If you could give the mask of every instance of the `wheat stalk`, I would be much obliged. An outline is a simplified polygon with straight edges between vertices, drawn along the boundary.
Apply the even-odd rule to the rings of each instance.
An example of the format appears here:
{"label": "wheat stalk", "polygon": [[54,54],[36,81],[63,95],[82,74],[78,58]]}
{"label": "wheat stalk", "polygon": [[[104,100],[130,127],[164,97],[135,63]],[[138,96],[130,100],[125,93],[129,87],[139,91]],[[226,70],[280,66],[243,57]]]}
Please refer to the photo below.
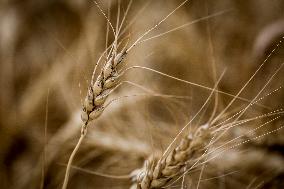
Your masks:
{"label": "wheat stalk", "polygon": [[123,62],[123,60],[126,55],[126,49],[123,49],[119,54],[113,51],[113,55],[109,58],[101,70],[101,71],[95,82],[92,82],[88,90],[87,95],[84,101],[81,115],[81,119],[83,123],[82,125],[81,134],[80,138],[69,159],[66,170],[65,178],[64,180],[63,189],[67,188],[68,179],[71,165],[75,155],[79,148],[84,137],[86,136],[88,124],[89,122],[98,118],[102,113],[104,109],[104,103],[107,98],[114,88],[118,85],[119,81],[119,76],[118,69],[119,65]]}
{"label": "wheat stalk", "polygon": [[[90,86],[88,88],[87,94],[83,104],[81,115],[81,119],[83,123],[81,129],[81,135],[79,140],[77,144],[71,154],[67,164],[65,176],[63,184],[62,189],[66,189],[67,187],[69,175],[73,160],[83,140],[87,133],[88,123],[93,120],[97,119],[101,115],[105,108],[104,104],[108,96],[112,93],[115,88],[119,86],[119,80],[123,73],[120,70],[123,61],[127,54],[127,43],[119,52],[119,46],[122,44],[117,42],[120,36],[121,30],[127,14],[131,5],[132,1],[130,1],[120,24],[119,26],[120,10],[120,5],[119,3],[117,16],[116,31],[107,16],[96,1],[94,2],[107,21],[107,32],[110,27],[114,36],[114,40],[112,44],[105,51],[101,56],[98,61],[94,69],[92,77]],[[95,81],[94,82],[94,78],[98,64],[99,64],[103,56],[106,56],[105,64],[102,67],[100,72]],[[107,33],[107,40],[108,38],[108,31]],[[106,39],[106,44],[108,42]]]}
{"label": "wheat stalk", "polygon": [[130,188],[142,189],[159,188],[164,187],[170,183],[176,178],[182,175],[184,168],[194,166],[194,161],[189,161],[198,158],[203,157],[203,153],[206,151],[206,147],[209,142],[211,135],[208,128],[208,124],[205,124],[197,129],[192,133],[182,138],[178,146],[170,152],[167,156],[155,157],[150,157],[145,163],[144,168],[136,170],[132,172],[132,178],[133,184]]}
{"label": "wheat stalk", "polygon": [[[234,127],[234,123],[240,118],[241,113],[222,133],[218,135],[214,142],[209,141],[213,139],[214,131],[208,129],[210,124],[206,124],[198,128],[194,133],[195,134],[190,134],[183,138],[177,147],[170,152],[167,156],[164,155],[160,157],[151,157],[146,161],[144,166],[142,169],[136,170],[132,173],[132,180],[134,184],[131,187],[131,189],[143,189],[160,188],[168,186],[173,182],[175,178],[182,178],[180,177],[189,171],[182,171],[188,167],[190,167],[189,170],[195,167],[198,162],[203,158],[204,158],[208,148],[208,143],[214,143],[222,137],[230,128]],[[250,106],[258,101],[258,97],[260,94],[270,82],[282,67],[284,63],[279,66],[279,67],[270,77],[268,81],[264,85],[260,91],[250,103],[240,112],[244,113]],[[277,131],[283,128],[284,126],[282,126],[276,129],[258,136],[254,138],[256,139]],[[251,140],[247,140],[230,147],[233,148],[248,142]],[[216,157],[210,159],[203,162],[202,164],[208,162]],[[240,137],[238,137],[228,142],[231,142]],[[223,146],[225,146],[221,144],[217,149]],[[216,154],[219,156],[221,153]]]}
{"label": "wheat stalk", "polygon": [[81,135],[79,140],[70,157],[67,165],[65,177],[63,185],[63,189],[67,188],[68,179],[73,159],[80,146],[83,139],[86,135],[87,131],[88,123],[93,120],[97,119],[102,113],[105,108],[104,104],[107,98],[119,83],[120,74],[119,72],[119,68],[123,61],[127,53],[124,47],[118,54],[117,43],[117,34],[116,39],[112,46],[111,51],[109,55],[96,80],[97,81],[92,80],[91,84],[88,88],[87,94],[85,99],[83,103],[83,106],[81,114],[81,119],[83,123],[81,130]]}

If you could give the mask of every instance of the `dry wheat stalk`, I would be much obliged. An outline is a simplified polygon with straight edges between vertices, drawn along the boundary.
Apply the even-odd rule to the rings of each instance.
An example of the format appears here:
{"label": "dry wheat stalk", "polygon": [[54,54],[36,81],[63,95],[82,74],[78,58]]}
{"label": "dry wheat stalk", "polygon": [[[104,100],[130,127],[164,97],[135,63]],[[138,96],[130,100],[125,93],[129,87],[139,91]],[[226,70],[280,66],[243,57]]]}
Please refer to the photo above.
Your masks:
{"label": "dry wheat stalk", "polygon": [[81,136],[77,145],[71,155],[68,163],[66,171],[65,180],[62,188],[66,188],[68,180],[70,169],[71,164],[75,154],[79,147],[83,139],[87,132],[87,127],[89,122],[93,120],[98,118],[102,113],[104,109],[104,103],[107,98],[114,88],[118,85],[119,81],[119,76],[118,69],[119,65],[123,62],[123,60],[127,53],[125,48],[119,53],[117,53],[117,49],[114,42],[114,47],[112,51],[112,55],[108,59],[102,68],[100,73],[95,82],[92,81],[88,89],[87,95],[84,101],[82,110],[81,117],[83,123],[81,131]]}
{"label": "dry wheat stalk", "polygon": [[[118,41],[121,33],[121,29],[126,17],[128,11],[132,2],[130,2],[126,10],[120,25],[119,26],[120,10],[120,4],[118,7],[117,21],[115,30],[110,21],[106,15],[95,0],[94,2],[107,21],[108,27],[111,27],[114,36],[114,40],[112,44],[105,51],[101,56],[98,61],[94,69],[92,77],[90,86],[88,88],[87,94],[83,104],[81,115],[81,119],[83,123],[81,129],[81,135],[79,140],[72,153],[69,158],[67,166],[63,185],[61,189],[66,189],[67,187],[70,171],[74,157],[80,146],[87,132],[88,123],[93,120],[97,119],[101,115],[105,108],[104,105],[107,98],[113,91],[117,87],[119,86],[119,81],[120,77],[123,73],[120,71],[123,60],[127,54],[127,44],[121,49],[119,49],[122,42],[118,43]],[[96,69],[101,60],[104,55],[106,58],[105,63],[102,67],[100,72],[95,81],[94,77],[96,72]],[[106,43],[108,42],[106,39]],[[108,31],[107,34],[108,37]]]}
{"label": "dry wheat stalk", "polygon": [[91,84],[88,89],[86,97],[83,103],[81,117],[82,123],[83,121],[81,132],[81,136],[77,144],[70,157],[67,165],[65,177],[63,185],[63,189],[67,188],[68,179],[71,166],[74,157],[81,143],[87,132],[87,127],[89,122],[93,120],[98,118],[102,113],[105,108],[104,104],[106,100],[109,95],[119,83],[119,79],[121,74],[119,72],[119,68],[123,61],[127,53],[125,47],[118,53],[117,40],[117,36],[112,46],[110,54],[107,59],[100,72],[95,82],[92,80]]}
{"label": "dry wheat stalk", "polygon": [[211,136],[210,132],[208,128],[208,124],[205,124],[197,129],[195,132],[183,137],[178,146],[170,152],[167,156],[155,157],[150,157],[145,163],[144,167],[141,169],[133,171],[132,176],[132,180],[134,184],[130,187],[133,189],[142,189],[159,188],[164,187],[176,178],[182,175],[185,167],[189,167],[194,166],[194,161],[190,161],[202,157],[204,152],[206,151],[206,145],[209,143]]}

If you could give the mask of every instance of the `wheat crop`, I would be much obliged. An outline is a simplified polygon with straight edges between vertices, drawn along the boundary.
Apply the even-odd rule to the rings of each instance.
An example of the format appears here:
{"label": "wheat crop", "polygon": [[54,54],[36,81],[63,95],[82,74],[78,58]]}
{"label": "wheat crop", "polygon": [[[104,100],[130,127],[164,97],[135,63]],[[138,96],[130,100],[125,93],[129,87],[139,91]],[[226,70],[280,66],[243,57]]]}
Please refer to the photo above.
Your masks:
{"label": "wheat crop", "polygon": [[134,189],[163,188],[248,188],[283,188],[284,163],[283,116],[283,73],[284,57],[283,2],[277,1],[193,0],[143,0],[40,1],[32,0],[20,2],[6,0],[0,3],[0,151],[0,187],[13,189],[38,188],[42,189],[57,188],[69,189],[86,188],[129,188]]}

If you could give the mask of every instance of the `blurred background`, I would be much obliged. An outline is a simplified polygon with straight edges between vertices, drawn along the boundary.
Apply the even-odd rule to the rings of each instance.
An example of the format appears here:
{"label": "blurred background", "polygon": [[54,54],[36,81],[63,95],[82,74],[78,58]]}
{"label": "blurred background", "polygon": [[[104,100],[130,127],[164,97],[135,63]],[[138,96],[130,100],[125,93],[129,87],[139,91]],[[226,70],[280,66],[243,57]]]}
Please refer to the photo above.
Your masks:
{"label": "blurred background", "polygon": [[[0,188],[6,189],[37,188],[61,188],[68,158],[79,137],[81,101],[85,96],[95,63],[105,48],[106,30],[106,21],[92,0],[50,0],[46,1],[28,0],[1,0],[0,6]],[[284,83],[284,70],[280,69],[262,92],[263,87],[284,61],[284,45],[280,44],[275,50],[284,35],[284,2],[280,0],[246,0],[194,0],[188,2],[171,16],[147,37],[154,36],[195,20],[217,13],[223,13],[187,26],[139,45],[130,52],[126,59],[126,67],[135,65],[146,66],[183,79],[212,88],[222,73],[226,71],[218,86],[218,89],[235,95],[255,72],[272,51],[268,59],[245,89],[240,96],[246,99],[252,99],[261,91],[260,97],[276,91],[248,109],[244,116],[248,118],[281,109],[284,104],[284,92],[281,87]],[[173,99],[149,96],[134,96],[117,100],[109,106],[100,118],[90,125],[89,132],[74,161],[74,165],[101,173],[116,175],[125,175],[142,166],[145,158],[154,153],[164,150],[177,133],[199,109],[211,91],[180,82],[140,69],[134,69],[126,73],[123,80],[132,81],[158,93],[191,97],[183,99]],[[263,137],[259,141],[247,143],[238,149],[233,149],[221,157],[209,163],[204,172],[204,178],[214,178],[202,181],[199,188],[284,188],[284,144],[283,129]],[[177,0],[135,0],[126,19],[125,29],[130,37],[130,44],[144,32],[162,19],[183,1]],[[103,177],[72,169],[68,188],[129,188],[131,182],[127,179],[116,179]],[[118,1],[103,0],[98,2],[105,12],[110,9],[110,20],[115,26]],[[114,99],[121,96],[138,94],[144,92],[132,86],[125,84],[108,99]],[[266,121],[264,117],[235,129],[229,134],[233,137],[246,132]],[[214,107],[213,99],[202,114],[196,120],[196,125],[204,123],[208,120]],[[282,116],[253,136],[257,136],[284,125]],[[225,95],[218,95],[217,113],[221,111],[232,98]],[[243,100],[237,100],[228,111],[228,114],[250,103]],[[188,181],[194,189],[195,173],[188,173]],[[129,1],[121,0],[121,11],[125,11]],[[227,176],[217,176],[232,173]],[[114,37],[110,34],[110,41]]]}

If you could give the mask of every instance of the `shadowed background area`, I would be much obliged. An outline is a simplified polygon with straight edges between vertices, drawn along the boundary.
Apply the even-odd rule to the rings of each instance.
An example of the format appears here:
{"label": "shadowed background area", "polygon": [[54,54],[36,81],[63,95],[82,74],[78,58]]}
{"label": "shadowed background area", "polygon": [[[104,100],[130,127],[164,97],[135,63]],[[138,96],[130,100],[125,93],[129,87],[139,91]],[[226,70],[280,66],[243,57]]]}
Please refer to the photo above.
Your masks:
{"label": "shadowed background area", "polygon": [[[26,0],[1,0],[0,6],[0,188],[6,189],[37,188],[61,188],[68,158],[79,137],[81,121],[80,119],[81,103],[85,96],[96,61],[105,49],[107,24],[105,19],[92,1],[76,0],[52,0],[48,1]],[[284,69],[280,70],[262,92],[263,87],[284,61],[284,46],[282,42],[284,34],[284,2],[280,0],[269,1],[265,0],[194,0],[188,2],[145,38],[149,38],[186,24],[186,26],[139,44],[126,57],[126,67],[137,65],[149,67],[179,78],[212,88],[224,70],[225,74],[218,85],[218,89],[235,95],[255,72],[267,57],[269,58],[241,94],[242,98],[251,100],[261,91],[260,97],[275,91],[247,110],[243,117],[250,118],[276,110],[282,111],[284,94],[282,87],[284,79]],[[210,93],[210,90],[180,82],[142,69],[132,69],[124,75],[123,80],[135,82],[159,94],[186,96],[188,98],[178,99],[144,95],[121,98],[110,105],[99,119],[91,123],[88,134],[74,161],[74,165],[101,173],[113,175],[127,175],[143,165],[145,158],[164,150],[179,131],[200,108]],[[284,188],[284,131],[280,129],[253,142],[249,142],[238,148],[232,149],[206,166],[200,188]],[[124,27],[126,31],[123,37],[129,37],[130,45],[144,32],[162,19],[183,1],[177,0],[141,0],[133,2]],[[68,188],[129,188],[131,184],[130,179],[117,179],[100,176],[72,169]],[[127,95],[146,94],[139,88],[124,84],[110,96],[109,100]],[[230,130],[228,136],[235,137],[242,133],[246,133],[268,120],[259,118],[255,121]],[[115,26],[118,2],[103,0],[98,2],[106,14],[110,8],[110,20]],[[284,125],[283,116],[247,137],[255,137]],[[193,124],[204,124],[210,117],[215,105],[213,98]],[[233,97],[218,94],[217,113],[221,112]],[[186,175],[187,188],[196,188],[195,180],[199,176],[197,171]],[[250,103],[242,100],[236,100],[226,113],[234,113],[239,106],[243,108]],[[126,10],[129,0],[121,0],[122,13]],[[110,31],[108,45],[114,39]],[[215,15],[207,19],[207,15]]]}

